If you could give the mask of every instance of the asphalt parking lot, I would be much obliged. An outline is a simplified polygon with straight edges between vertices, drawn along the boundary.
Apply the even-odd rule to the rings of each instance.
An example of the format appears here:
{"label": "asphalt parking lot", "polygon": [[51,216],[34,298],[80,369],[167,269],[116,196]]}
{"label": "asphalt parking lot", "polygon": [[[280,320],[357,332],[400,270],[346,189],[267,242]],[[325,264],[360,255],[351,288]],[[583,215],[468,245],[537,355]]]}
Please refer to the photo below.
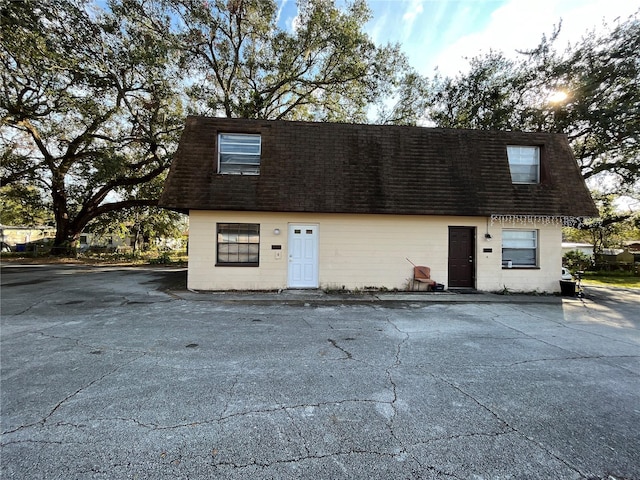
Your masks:
{"label": "asphalt parking lot", "polygon": [[197,293],[184,290],[184,270],[144,267],[35,266],[3,265],[1,272],[1,478],[6,479],[306,479],[370,478],[374,479],[640,479],[640,290],[587,289],[588,298],[431,294],[360,296],[334,296],[313,292],[290,292],[254,295]]}

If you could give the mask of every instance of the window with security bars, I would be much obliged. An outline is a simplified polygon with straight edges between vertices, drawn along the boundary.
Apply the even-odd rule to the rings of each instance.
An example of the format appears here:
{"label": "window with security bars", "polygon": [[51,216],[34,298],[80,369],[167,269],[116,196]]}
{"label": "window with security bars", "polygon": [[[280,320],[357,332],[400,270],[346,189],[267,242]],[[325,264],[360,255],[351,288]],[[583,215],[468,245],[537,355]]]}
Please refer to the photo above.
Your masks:
{"label": "window with security bars", "polygon": [[512,180],[513,183],[526,184],[535,184],[540,182],[540,147],[536,146],[507,146],[507,153]]}
{"label": "window with security bars", "polygon": [[218,135],[218,173],[225,174],[250,175],[258,175],[260,171],[261,143],[261,136],[252,134],[238,134],[222,133]]}
{"label": "window with security bars", "polygon": [[537,266],[537,261],[538,257],[537,250],[537,230],[517,230],[503,230],[502,235],[502,261],[503,267],[532,267]]}
{"label": "window with security bars", "polygon": [[242,266],[259,266],[260,231],[260,224],[230,223],[217,223],[217,265]]}

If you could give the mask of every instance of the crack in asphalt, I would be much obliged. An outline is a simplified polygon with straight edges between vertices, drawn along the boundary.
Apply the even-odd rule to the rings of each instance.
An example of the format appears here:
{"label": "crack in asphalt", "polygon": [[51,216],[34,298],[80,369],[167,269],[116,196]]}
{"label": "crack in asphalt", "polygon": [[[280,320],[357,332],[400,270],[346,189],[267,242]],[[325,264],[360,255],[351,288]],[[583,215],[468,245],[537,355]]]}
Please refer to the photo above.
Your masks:
{"label": "crack in asphalt", "polygon": [[[240,463],[222,460],[213,462],[212,465],[216,467],[229,467],[235,470],[239,470],[247,468],[260,468],[264,470],[279,465],[285,465],[299,463],[309,460],[316,460],[335,459],[339,457],[344,457],[356,455],[374,455],[383,458],[388,458],[391,460],[402,461],[401,456],[394,452],[389,452],[365,449],[352,449],[348,450],[344,450],[318,455],[309,454],[307,455],[283,459],[278,459],[271,462],[262,462],[255,460],[250,462]],[[464,478],[449,472],[447,472],[432,465],[423,465],[414,459],[415,462],[421,469],[431,471],[442,477],[442,476],[459,479]]]}
{"label": "crack in asphalt", "polygon": [[[403,435],[402,426],[404,408],[403,395],[405,386],[403,373],[413,374],[415,368],[420,366],[407,361],[407,351],[413,353],[414,330],[405,331],[389,317],[379,319],[381,324],[375,323],[376,327],[386,324],[390,325],[386,330],[393,337],[391,341],[384,342],[385,348],[381,361],[361,359],[363,351],[357,349],[350,351],[341,344],[340,334],[335,331],[330,333],[335,339],[320,336],[316,341],[329,351],[326,341],[343,354],[333,353],[331,360],[360,362],[371,367],[382,385],[380,396],[381,400],[375,395],[363,395],[371,398],[337,400],[287,405],[279,402],[277,397],[269,398],[262,408],[253,408],[250,401],[244,402],[237,406],[249,408],[245,411],[233,411],[235,397],[239,396],[238,386],[243,379],[244,364],[240,364],[236,373],[228,372],[228,382],[222,392],[226,398],[222,412],[216,409],[211,418],[191,422],[172,425],[166,425],[142,422],[138,414],[137,418],[115,417],[94,419],[100,422],[128,422],[142,428],[152,430],[167,430],[216,424],[226,430],[230,425],[223,424],[239,417],[255,415],[256,419],[248,419],[248,423],[264,421],[260,416],[280,412],[285,416],[283,430],[277,430],[280,436],[273,435],[274,441],[283,440],[295,445],[296,449],[287,449],[279,454],[282,458],[271,458],[278,455],[263,455],[267,458],[261,459],[262,455],[255,455],[258,460],[247,455],[238,459],[231,450],[220,453],[214,448],[207,456],[203,451],[194,453],[196,458],[210,458],[214,467],[234,469],[267,468],[300,462],[327,459],[336,459],[336,463],[340,465],[339,458],[351,455],[375,455],[401,462],[406,459],[422,469],[438,475],[453,478],[464,478],[453,473],[444,471],[431,464],[428,458],[422,458],[414,448],[435,442],[477,437],[489,438],[510,435],[526,440],[525,445],[530,442],[533,450],[539,449],[547,455],[550,461],[555,460],[583,478],[589,478],[570,463],[571,459],[565,460],[557,453],[553,453],[553,445],[547,446],[541,441],[517,429],[523,427],[518,420],[510,420],[518,425],[512,425],[501,417],[500,409],[491,404],[491,394],[485,394],[462,381],[462,384],[446,379],[451,377],[447,372],[444,379],[425,369],[424,373],[441,382],[471,401],[496,419],[498,424],[490,421],[487,427],[477,427],[475,432],[428,437],[425,431],[418,441]],[[338,406],[351,404],[375,405],[386,420],[384,426],[381,420],[378,428],[385,436],[388,430],[392,439],[388,446],[384,444],[370,448],[348,447],[339,443],[331,444],[327,442],[320,453],[313,453],[313,445],[305,436],[305,420],[300,415],[299,409],[316,408],[324,408],[322,414],[340,411]],[[487,319],[518,334],[509,337],[485,336],[478,338],[489,338],[517,340],[530,339],[550,346],[559,350],[559,355],[563,351],[568,355],[560,358],[540,358],[516,361],[511,363],[486,365],[495,368],[508,368],[523,364],[575,360],[640,358],[636,355],[582,355],[544,340],[534,336],[509,325],[504,312],[500,315],[488,315]],[[145,356],[154,353],[131,350],[114,349],[115,351],[140,354],[96,379],[91,381],[56,404],[42,420],[20,427],[2,434],[12,433],[27,427],[36,427],[36,432],[46,432],[46,429],[69,427],[81,428],[86,426],[54,421],[69,409],[67,408],[52,417],[67,402],[76,395],[108,376]],[[35,331],[45,337],[75,342],[76,347],[109,349],[85,344],[78,338],[58,336]],[[23,443],[44,444],[62,444],[66,442],[16,438],[0,445],[1,446]],[[166,463],[175,465],[187,461],[189,452],[186,448],[178,453],[167,456]],[[565,328],[590,334],[590,332],[551,320],[554,323]],[[470,406],[470,411],[479,411],[477,407]],[[196,319],[200,324],[210,322]],[[312,327],[307,320],[302,318],[308,326]],[[333,326],[328,322],[329,329],[334,330]],[[532,314],[533,318],[545,319]],[[33,430],[23,434],[27,437]],[[364,408],[355,407],[360,410],[369,410]],[[166,437],[174,437],[171,433]]]}
{"label": "crack in asphalt", "polygon": [[27,443],[34,444],[45,444],[62,445],[79,444],[79,442],[57,441],[47,440],[25,439],[18,440],[13,440],[6,442],[1,442],[0,447],[5,447],[10,445]]}
{"label": "crack in asphalt", "polygon": [[44,297],[40,298],[40,300],[33,303],[22,310],[14,313],[7,314],[7,316],[20,316],[25,314],[31,310],[32,309],[42,304],[47,302],[46,296],[49,296],[54,294],[49,294]]}
{"label": "crack in asphalt", "polygon": [[98,346],[92,344],[84,343],[79,339],[71,337],[62,336],[45,333],[42,329],[38,331],[30,332],[49,338],[69,341],[74,342],[76,346],[85,348],[90,349],[96,352],[99,351],[113,351],[123,353],[127,353],[146,354],[150,352],[140,350],[132,350],[120,348],[111,347],[102,345]]}
{"label": "crack in asphalt", "polygon": [[[524,360],[508,364],[501,365],[501,367],[509,367],[517,365],[540,362],[548,362],[568,360],[581,360],[604,359],[602,360],[611,359],[627,359],[640,358],[640,356],[636,355],[581,355],[577,355],[575,356],[563,357],[534,359],[528,360]],[[635,375],[639,375],[636,372],[629,371]]]}
{"label": "crack in asphalt", "polygon": [[334,346],[332,347],[334,347],[342,352],[346,355],[346,357],[339,359],[342,360],[353,360],[353,357],[351,353],[342,347],[334,340],[330,338],[326,340]]}
{"label": "crack in asphalt", "polygon": [[239,464],[234,462],[226,461],[221,461],[215,462],[215,465],[220,466],[229,466],[233,468],[240,469],[250,467],[268,468],[274,465],[296,463],[308,460],[318,460],[330,458],[338,456],[344,456],[358,454],[364,454],[377,455],[383,457],[395,458],[395,455],[388,452],[381,452],[363,449],[351,449],[353,450],[335,452],[322,455],[311,455],[285,459],[275,460],[272,462],[262,462],[256,461]]}
{"label": "crack in asphalt", "polygon": [[235,390],[240,380],[244,366],[246,362],[242,362],[239,367],[239,371],[234,375],[233,381],[227,392],[227,398],[224,407],[222,411],[222,416],[224,416],[229,409],[230,404],[233,397],[233,393]]}
{"label": "crack in asphalt", "polygon": [[445,383],[465,396],[470,399],[493,416],[497,420],[502,424],[505,429],[505,433],[510,433],[507,431],[515,432],[523,438],[532,443],[549,455],[583,478],[588,478],[587,475],[582,472],[576,467],[547,448],[542,443],[520,431],[504,419],[488,406],[483,403],[470,393],[466,391],[460,386],[450,381],[443,377],[430,373],[432,377]]}
{"label": "crack in asphalt", "polygon": [[127,366],[145,356],[147,353],[143,353],[119,365],[95,379],[82,386],[72,393],[68,395],[57,403],[42,419],[25,425],[21,425],[13,429],[1,432],[1,435],[6,435],[32,427],[39,425],[44,426],[57,410],[68,401],[83,391],[107,377],[115,373],[119,370]]}
{"label": "crack in asphalt", "polygon": [[113,420],[131,422],[144,428],[152,430],[171,430],[218,423],[222,423],[235,418],[254,415],[261,415],[279,412],[283,412],[287,413],[288,410],[293,410],[343,405],[352,403],[383,404],[390,404],[390,402],[368,399],[344,399],[332,401],[291,405],[280,405],[268,408],[249,410],[221,415],[215,418],[206,419],[170,425],[164,425],[152,423],[146,423],[134,418],[118,417],[109,417],[97,418],[98,421],[109,421]]}
{"label": "crack in asphalt", "polygon": [[305,436],[301,428],[291,414],[291,411],[288,409],[284,409],[285,413],[291,424],[295,429],[298,436],[301,440],[302,444],[307,456],[311,456],[311,452],[309,446],[305,438]]}
{"label": "crack in asphalt", "polygon": [[[553,323],[563,328],[593,336],[599,337],[610,341],[617,342],[634,347],[638,346],[631,341],[627,342],[618,338],[614,338],[591,331],[579,328],[571,325],[566,322],[551,319],[546,316],[541,316],[517,307],[514,305],[509,305],[509,308],[515,311],[520,315],[525,315],[534,318]],[[496,315],[490,319],[505,327],[512,329],[531,338],[534,338],[552,346],[557,346],[551,343],[533,337],[522,331],[514,327],[507,325],[495,319],[501,315]],[[585,305],[585,306],[588,310],[589,306]]]}
{"label": "crack in asphalt", "polygon": [[386,321],[398,332],[405,336],[396,346],[396,349],[394,357],[394,363],[387,368],[386,371],[393,395],[393,399],[390,403],[393,410],[393,414],[390,422],[392,425],[398,413],[396,403],[398,399],[397,389],[397,385],[394,380],[392,370],[397,369],[402,363],[400,357],[403,345],[409,340],[410,336],[408,332],[403,331],[392,321],[387,316]]}
{"label": "crack in asphalt", "polygon": [[[638,356],[632,355],[584,355],[551,342],[547,341],[525,332],[515,327],[506,324],[498,319],[501,315],[498,314],[494,315],[490,315],[489,319],[505,328],[515,331],[527,338],[566,352],[571,355],[565,357],[561,357],[553,359],[531,359],[504,365],[502,366],[507,366],[544,361],[564,360],[585,359],[598,359],[605,360],[617,358],[639,358]],[[574,327],[562,322],[556,321],[527,312],[514,306],[509,307],[516,311],[521,315],[525,315],[546,321],[549,321],[561,327],[578,332],[603,338],[607,340],[621,343],[627,345],[636,346],[635,344],[628,342],[621,341],[621,340]],[[620,369],[635,376],[639,376],[638,373],[624,366],[609,362],[605,362],[610,366]]]}
{"label": "crack in asphalt", "polygon": [[[408,453],[408,448],[395,432],[394,424],[398,414],[397,404],[398,398],[397,385],[393,376],[393,370],[398,368],[402,365],[401,356],[403,346],[410,338],[410,334],[402,330],[388,317],[384,319],[394,330],[403,335],[402,340],[396,344],[396,349],[393,364],[386,369],[387,376],[392,389],[393,398],[390,403],[392,410],[392,415],[387,424],[392,436],[401,447],[403,454],[408,455],[422,468],[426,468],[415,455]],[[431,466],[430,467],[440,475],[450,476],[456,478],[453,474],[449,474],[440,471]]]}
{"label": "crack in asphalt", "polygon": [[[335,401],[299,404],[295,405],[281,405],[271,408],[252,410],[221,415],[215,419],[165,426],[141,422],[137,419],[120,417],[101,420],[115,420],[131,422],[141,427],[156,430],[176,429],[223,422],[242,416],[265,414],[284,411],[300,437],[304,440],[304,435],[291,413],[297,409],[315,408],[353,403],[387,404],[393,409],[393,413],[387,424],[391,434],[401,447],[394,452],[355,449],[319,455],[312,455],[307,444],[303,441],[303,446],[307,455],[266,462],[257,461],[242,463],[226,461],[216,461],[213,465],[238,469],[253,467],[266,469],[279,464],[288,464],[302,462],[306,460],[318,460],[350,455],[375,455],[397,459],[408,455],[420,468],[428,470],[443,476],[454,478],[462,478],[452,473],[441,470],[432,465],[423,465],[415,455],[408,453],[408,448],[396,435],[393,426],[398,413],[396,404],[398,400],[397,386],[393,377],[393,370],[402,365],[401,356],[403,346],[410,338],[410,334],[401,330],[391,320],[387,319],[388,323],[404,337],[397,343],[392,364],[385,369],[394,397],[389,401],[365,399],[346,399]],[[426,444],[431,442],[481,436],[493,437],[514,432],[536,445],[548,454],[584,478],[587,477],[575,467],[549,450],[541,443],[519,431],[503,419],[494,411],[460,386],[434,374],[428,373],[434,378],[445,383],[491,414],[505,428],[504,432],[480,432],[443,436],[412,443],[409,447]],[[3,433],[4,434],[12,433],[30,426],[45,425],[50,417],[66,402],[87,388],[146,355],[142,354],[120,365],[96,379],[88,383],[63,399],[41,420]],[[8,442],[2,445],[24,442],[39,443],[64,443],[33,440],[17,440]],[[229,390],[230,398],[239,377],[236,375],[236,380]],[[63,426],[59,423],[49,426]],[[334,345],[341,350],[340,346]]]}

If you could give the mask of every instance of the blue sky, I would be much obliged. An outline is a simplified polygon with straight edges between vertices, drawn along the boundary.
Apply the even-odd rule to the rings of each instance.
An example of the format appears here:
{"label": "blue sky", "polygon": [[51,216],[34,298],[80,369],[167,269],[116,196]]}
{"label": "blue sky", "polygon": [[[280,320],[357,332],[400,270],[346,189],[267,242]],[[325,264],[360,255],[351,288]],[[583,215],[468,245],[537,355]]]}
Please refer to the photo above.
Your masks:
{"label": "blue sky", "polygon": [[[544,33],[549,35],[562,19],[562,28],[558,45],[564,46],[571,41],[575,41],[594,28],[600,29],[603,21],[612,22],[617,17],[625,19],[640,7],[636,0],[368,0],[374,18],[364,26],[365,30],[378,45],[398,41],[414,67],[425,75],[432,76],[436,66],[443,74],[452,75],[466,68],[467,62],[463,57],[471,57],[491,49],[504,51],[508,55],[516,55],[516,50],[535,47]],[[277,0],[281,7],[280,19],[283,25],[291,25],[297,13],[295,0]]]}

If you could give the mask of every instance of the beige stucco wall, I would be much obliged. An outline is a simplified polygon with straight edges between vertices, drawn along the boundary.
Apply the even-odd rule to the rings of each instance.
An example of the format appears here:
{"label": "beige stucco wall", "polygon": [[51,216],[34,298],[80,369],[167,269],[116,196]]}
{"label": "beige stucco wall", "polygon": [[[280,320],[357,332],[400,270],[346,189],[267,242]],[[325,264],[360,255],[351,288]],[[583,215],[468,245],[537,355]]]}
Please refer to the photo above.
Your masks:
{"label": "beige stucco wall", "polygon": [[[274,290],[287,288],[287,235],[289,223],[319,225],[319,282],[322,289],[359,289],[370,287],[406,290],[412,275],[412,266],[406,258],[417,264],[431,267],[431,277],[448,287],[448,226],[468,226],[476,228],[476,288],[485,291],[497,291],[501,290],[553,292],[558,291],[561,265],[561,227],[553,225],[520,224],[516,225],[495,223],[491,225],[486,217],[429,217],[417,216],[238,212],[190,211],[190,218],[188,287],[195,290]],[[244,223],[260,223],[260,267],[240,267],[216,266],[216,226],[217,222]],[[501,233],[503,228],[536,228],[539,232],[539,269],[503,269],[501,261]],[[280,257],[271,245],[281,245]],[[487,231],[493,237],[488,241],[484,238]],[[279,229],[281,233],[275,236],[274,229]],[[483,252],[490,247],[492,252]]]}

